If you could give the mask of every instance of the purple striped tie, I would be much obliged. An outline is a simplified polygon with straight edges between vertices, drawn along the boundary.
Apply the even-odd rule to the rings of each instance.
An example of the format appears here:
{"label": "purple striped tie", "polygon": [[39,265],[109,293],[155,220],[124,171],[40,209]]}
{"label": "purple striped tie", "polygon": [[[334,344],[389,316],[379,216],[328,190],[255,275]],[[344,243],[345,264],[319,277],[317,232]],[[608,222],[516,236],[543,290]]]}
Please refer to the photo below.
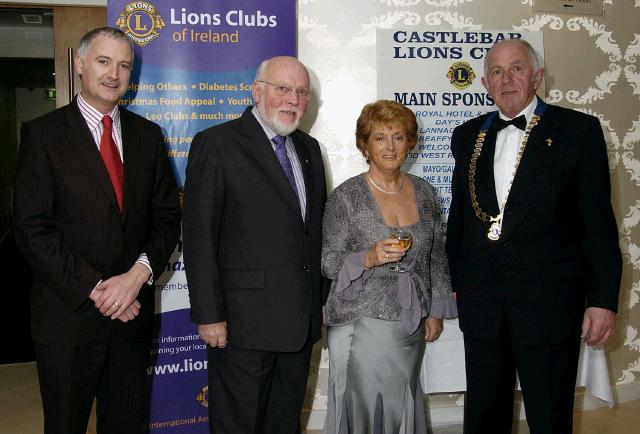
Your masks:
{"label": "purple striped tie", "polygon": [[286,141],[286,137],[277,135],[271,140],[275,143],[275,150],[276,156],[294,192],[297,199],[298,197],[298,191],[292,167],[290,160],[287,154],[287,150],[285,145]]}

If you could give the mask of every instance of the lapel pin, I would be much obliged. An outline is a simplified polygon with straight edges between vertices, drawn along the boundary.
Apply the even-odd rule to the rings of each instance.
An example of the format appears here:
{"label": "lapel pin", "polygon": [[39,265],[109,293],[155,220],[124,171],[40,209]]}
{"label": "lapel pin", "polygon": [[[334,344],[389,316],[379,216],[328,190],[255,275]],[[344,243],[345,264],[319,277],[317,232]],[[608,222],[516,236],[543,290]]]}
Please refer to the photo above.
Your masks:
{"label": "lapel pin", "polygon": [[546,140],[548,148],[549,147],[552,145],[553,141],[551,138],[547,138]]}
{"label": "lapel pin", "polygon": [[306,158],[305,157],[305,162],[306,164],[310,164],[308,159]]}

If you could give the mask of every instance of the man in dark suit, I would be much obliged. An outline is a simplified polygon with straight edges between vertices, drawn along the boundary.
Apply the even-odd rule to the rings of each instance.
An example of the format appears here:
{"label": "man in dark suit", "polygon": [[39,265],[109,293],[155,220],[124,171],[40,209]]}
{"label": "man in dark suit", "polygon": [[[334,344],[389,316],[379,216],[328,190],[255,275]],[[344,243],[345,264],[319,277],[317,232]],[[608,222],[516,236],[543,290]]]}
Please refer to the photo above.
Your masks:
{"label": "man in dark suit", "polygon": [[74,66],[81,78],[82,91],[70,104],[26,124],[22,128],[13,205],[13,221],[17,242],[35,272],[32,294],[32,334],[36,344],[36,357],[47,433],[85,433],[93,401],[97,396],[97,429],[99,433],[142,433],[149,400],[145,392],[146,367],[150,349],[154,299],[153,279],[159,277],[178,239],[180,214],[176,184],[166,154],[160,129],[156,124],[118,107],[118,102],[127,89],[133,58],[133,49],[126,35],[119,30],[107,27],[91,31],[80,40]]}
{"label": "man in dark suit", "polygon": [[468,434],[511,433],[516,370],[520,380],[528,423],[532,433],[571,433],[574,394],[581,335],[589,345],[602,344],[613,334],[621,272],[621,261],[616,224],[610,201],[610,185],[606,148],[600,124],[596,118],[574,111],[546,104],[534,95],[545,73],[538,65],[536,53],[525,40],[502,41],[491,48],[485,60],[484,84],[499,110],[469,121],[454,130],[451,147],[456,161],[453,179],[453,194],[447,233],[447,247],[454,290],[457,294],[460,326],[464,334],[467,383],[464,432]]}
{"label": "man in dark suit", "polygon": [[185,264],[191,303],[191,320],[197,323],[200,336],[208,344],[209,396],[209,420],[211,433],[258,433],[291,434],[300,432],[299,419],[305,391],[312,345],[321,336],[321,278],[320,273],[321,223],[326,193],[323,163],[318,142],[296,128],[306,110],[309,96],[309,76],[305,66],[292,57],[277,57],[261,63],[252,88],[252,95],[256,106],[247,108],[241,118],[208,129],[195,136],[191,147],[185,188],[183,236]]}

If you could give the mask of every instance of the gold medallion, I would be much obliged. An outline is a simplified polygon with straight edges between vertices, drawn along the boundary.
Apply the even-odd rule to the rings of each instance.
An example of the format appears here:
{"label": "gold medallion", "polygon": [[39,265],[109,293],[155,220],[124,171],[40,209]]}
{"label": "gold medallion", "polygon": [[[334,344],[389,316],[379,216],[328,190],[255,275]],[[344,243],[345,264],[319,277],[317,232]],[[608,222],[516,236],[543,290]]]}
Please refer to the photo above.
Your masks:
{"label": "gold medallion", "polygon": [[497,241],[500,237],[501,233],[501,225],[498,221],[494,221],[491,225],[487,234],[488,238],[493,241]]}
{"label": "gold medallion", "polygon": [[490,215],[480,207],[476,192],[476,181],[475,177],[477,168],[477,162],[481,154],[484,140],[488,131],[485,129],[479,131],[469,165],[468,180],[468,184],[471,202],[472,207],[477,218],[482,221],[491,223],[487,236],[490,240],[495,241],[499,240],[501,233],[501,228],[503,212],[517,171],[529,138],[531,131],[538,123],[540,116],[534,113],[525,130],[522,141],[519,147],[514,168],[512,172],[511,176],[503,203],[499,207],[500,213],[494,217]]}

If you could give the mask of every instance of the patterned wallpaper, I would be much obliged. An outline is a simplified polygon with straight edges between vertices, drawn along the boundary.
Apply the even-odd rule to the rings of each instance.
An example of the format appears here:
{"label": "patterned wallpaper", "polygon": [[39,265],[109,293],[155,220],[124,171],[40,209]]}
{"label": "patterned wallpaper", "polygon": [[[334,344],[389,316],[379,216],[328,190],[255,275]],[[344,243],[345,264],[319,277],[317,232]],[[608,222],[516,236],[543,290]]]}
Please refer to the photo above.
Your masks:
{"label": "patterned wallpaper", "polygon": [[[376,98],[375,29],[427,27],[463,30],[530,30],[544,32],[547,102],[576,109],[597,116],[601,121],[608,144],[614,207],[619,224],[620,244],[625,259],[616,336],[607,346],[611,381],[615,386],[640,384],[640,69],[640,0],[604,0],[604,16],[537,13],[532,8],[533,0],[298,0],[298,56],[310,69],[316,102],[310,106],[303,128],[321,141],[328,169],[328,177],[332,188],[367,167],[355,146],[354,133],[356,119],[362,106]],[[320,361],[320,376],[325,377],[326,359]]]}

